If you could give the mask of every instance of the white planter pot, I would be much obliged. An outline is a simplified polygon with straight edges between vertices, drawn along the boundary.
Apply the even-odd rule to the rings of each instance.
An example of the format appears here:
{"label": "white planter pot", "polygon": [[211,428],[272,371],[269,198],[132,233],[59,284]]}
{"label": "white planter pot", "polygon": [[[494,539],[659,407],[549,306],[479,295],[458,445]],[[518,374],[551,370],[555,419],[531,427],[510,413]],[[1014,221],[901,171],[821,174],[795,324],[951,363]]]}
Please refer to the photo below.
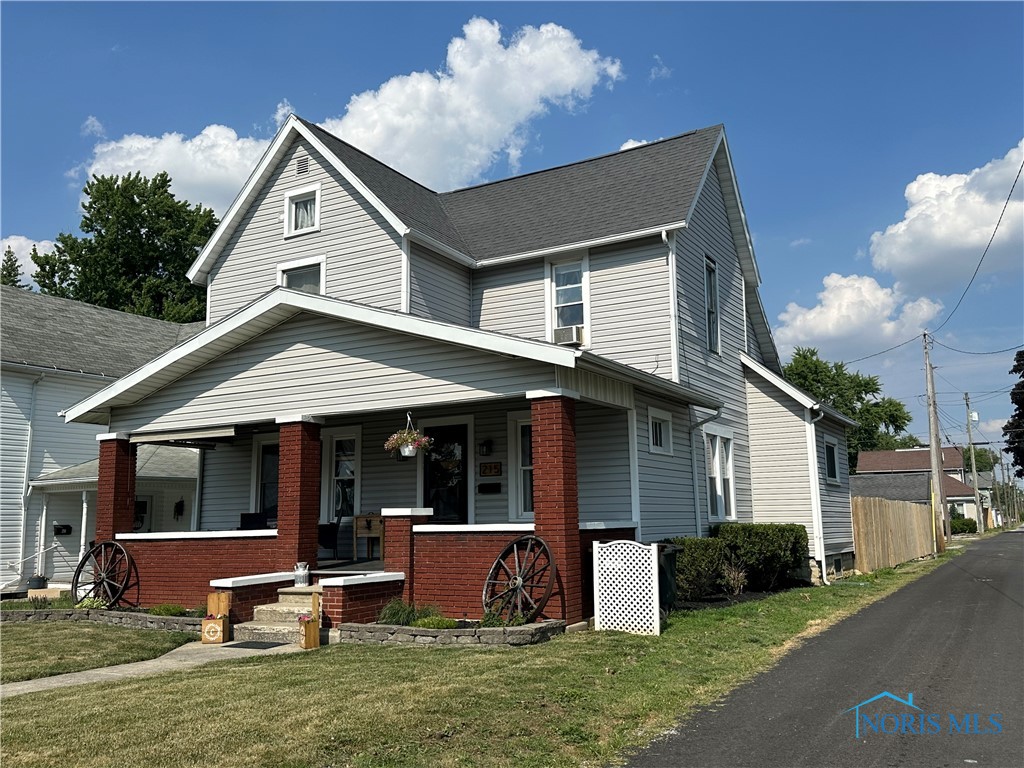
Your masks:
{"label": "white planter pot", "polygon": [[401,445],[400,448],[400,452],[402,456],[407,457],[415,457],[417,454],[417,448],[413,445]]}

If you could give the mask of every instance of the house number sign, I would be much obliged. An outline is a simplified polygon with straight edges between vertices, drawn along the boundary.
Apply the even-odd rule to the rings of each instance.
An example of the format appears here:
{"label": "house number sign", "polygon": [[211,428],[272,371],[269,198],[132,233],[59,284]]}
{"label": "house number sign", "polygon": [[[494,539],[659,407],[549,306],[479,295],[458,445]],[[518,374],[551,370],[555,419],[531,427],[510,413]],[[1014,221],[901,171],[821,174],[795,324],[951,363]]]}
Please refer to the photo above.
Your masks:
{"label": "house number sign", "polygon": [[502,476],[502,462],[488,462],[486,463],[481,463],[479,471],[480,477],[498,477]]}

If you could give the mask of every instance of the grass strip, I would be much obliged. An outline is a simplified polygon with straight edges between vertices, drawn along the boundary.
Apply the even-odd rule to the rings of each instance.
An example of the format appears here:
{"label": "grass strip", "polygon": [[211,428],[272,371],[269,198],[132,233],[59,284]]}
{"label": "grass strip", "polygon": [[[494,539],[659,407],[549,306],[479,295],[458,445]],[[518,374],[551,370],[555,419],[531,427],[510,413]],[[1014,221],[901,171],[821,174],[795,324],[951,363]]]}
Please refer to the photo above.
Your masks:
{"label": "grass strip", "polygon": [[155,658],[187,642],[194,641],[197,636],[186,633],[144,629],[133,629],[90,622],[63,622],[18,622],[4,623],[0,632],[0,682],[9,683],[139,661]]}
{"label": "grass strip", "polygon": [[537,646],[520,649],[337,645],[302,654],[265,657],[205,666],[201,670],[9,698],[4,701],[3,756],[7,766],[203,766],[487,766],[516,767],[607,764],[624,750],[644,744],[697,708],[711,703],[776,662],[787,649],[936,567],[941,561],[918,562],[841,582],[832,587],[798,589],[726,607],[673,614],[661,638],[647,638],[615,633],[577,633]]}

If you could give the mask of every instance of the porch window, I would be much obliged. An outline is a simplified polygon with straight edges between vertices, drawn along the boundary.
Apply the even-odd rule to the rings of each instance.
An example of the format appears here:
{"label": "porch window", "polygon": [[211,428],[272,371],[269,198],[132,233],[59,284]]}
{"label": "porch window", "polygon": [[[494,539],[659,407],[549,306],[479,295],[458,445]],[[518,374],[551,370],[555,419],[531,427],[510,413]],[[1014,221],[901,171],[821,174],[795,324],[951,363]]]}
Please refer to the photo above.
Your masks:
{"label": "porch window", "polygon": [[260,447],[259,479],[258,484],[258,503],[256,511],[257,519],[253,527],[262,528],[276,528],[278,515],[278,484],[279,462],[279,444],[264,443]]}
{"label": "porch window", "polygon": [[720,353],[719,293],[718,289],[717,264],[713,259],[705,256],[705,288],[706,310],[706,339],[707,349],[714,353]]}
{"label": "porch window", "polygon": [[648,409],[649,449],[650,453],[673,455],[672,436],[672,417],[670,412],[651,407]]}
{"label": "porch window", "polygon": [[826,435],[824,439],[825,467],[826,481],[831,484],[839,484],[838,461],[838,442],[836,438]]}
{"label": "porch window", "polygon": [[730,435],[705,432],[708,498],[709,502],[709,519],[718,521],[735,519],[735,505],[733,475],[733,442]]}
{"label": "porch window", "polygon": [[325,281],[326,259],[322,256],[318,256],[291,261],[280,264],[277,268],[277,284],[283,287],[313,294],[323,294]]}
{"label": "porch window", "polygon": [[320,230],[320,207],[321,185],[317,183],[285,192],[285,204],[284,219],[285,223],[284,234],[286,238]]}
{"label": "porch window", "polygon": [[532,445],[532,428],[529,412],[509,414],[510,476],[509,501],[510,507],[510,521],[529,521],[534,519],[533,500],[533,468]]}

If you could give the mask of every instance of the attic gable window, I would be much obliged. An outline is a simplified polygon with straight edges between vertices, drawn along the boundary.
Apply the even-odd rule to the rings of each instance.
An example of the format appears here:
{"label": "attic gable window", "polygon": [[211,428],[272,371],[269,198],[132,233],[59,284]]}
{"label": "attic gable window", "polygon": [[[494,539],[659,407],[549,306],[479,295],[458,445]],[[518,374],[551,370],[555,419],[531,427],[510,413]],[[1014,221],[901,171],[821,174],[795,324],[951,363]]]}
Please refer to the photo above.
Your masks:
{"label": "attic gable window", "polygon": [[285,193],[284,234],[286,238],[320,230],[320,211],[321,185],[318,183],[290,190]]}
{"label": "attic gable window", "polygon": [[290,289],[319,295],[324,293],[326,262],[324,256],[319,256],[282,263],[277,268],[277,284],[282,287]]}

